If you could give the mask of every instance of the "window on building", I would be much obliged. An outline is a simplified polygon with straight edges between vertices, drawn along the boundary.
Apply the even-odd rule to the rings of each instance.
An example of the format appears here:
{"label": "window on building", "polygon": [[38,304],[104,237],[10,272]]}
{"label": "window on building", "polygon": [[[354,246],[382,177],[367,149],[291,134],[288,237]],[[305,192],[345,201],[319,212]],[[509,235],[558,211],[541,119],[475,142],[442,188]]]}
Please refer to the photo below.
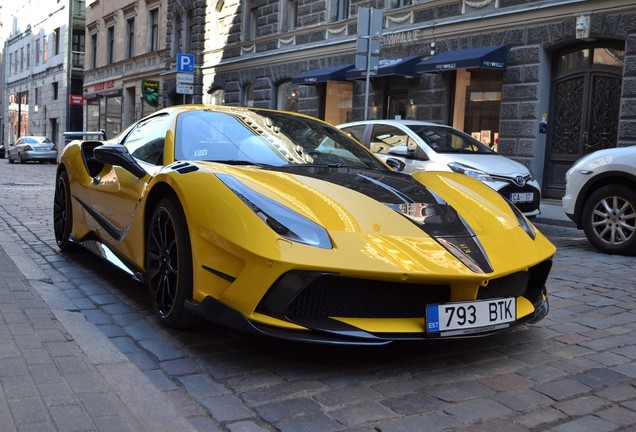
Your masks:
{"label": "window on building", "polygon": [[258,8],[256,0],[250,0],[246,2],[246,9],[244,12],[244,35],[246,40],[255,40],[257,36],[257,24]]}
{"label": "window on building", "polygon": [[39,38],[35,40],[35,64],[38,65],[40,64],[42,54],[41,49],[41,42]]}
{"label": "window on building", "polygon": [[107,57],[106,61],[108,65],[114,63],[115,57],[114,59],[115,39],[114,35],[115,33],[115,28],[116,27],[112,26],[107,29]]}
{"label": "window on building", "polygon": [[220,35],[226,35],[226,28],[224,12],[225,2],[224,0],[220,0],[216,3],[215,12],[215,20],[212,21],[216,24],[216,30],[215,34]]}
{"label": "window on building", "polygon": [[185,25],[183,38],[184,40],[184,53],[192,53],[192,43],[193,21],[193,10],[188,10],[185,17]]}
{"label": "window on building", "polygon": [[43,63],[46,63],[48,60],[48,51],[49,45],[45,38],[43,45]]}
{"label": "window on building", "polygon": [[53,82],[52,85],[52,92],[53,100],[57,100],[58,98],[58,82]]}
{"label": "window on building", "polygon": [[30,44],[27,44],[26,55],[26,67],[29,68],[30,68],[31,64],[31,48]]}
{"label": "window on building", "polygon": [[286,81],[277,86],[276,105],[276,109],[287,111],[298,112],[299,89],[298,85],[294,84],[290,81]]}
{"label": "window on building", "polygon": [[392,9],[398,8],[410,5],[412,4],[412,0],[389,0],[387,3],[387,8]]}
{"label": "window on building", "polygon": [[54,30],[52,35],[53,37],[53,55],[58,55],[60,52],[60,29],[59,27]]}
{"label": "window on building", "polygon": [[40,106],[42,103],[42,91],[41,87],[37,87],[34,89],[35,93],[35,104],[36,106]]}
{"label": "window on building", "polygon": [[91,35],[91,68],[94,69],[97,67],[97,34],[95,33]]}
{"label": "window on building", "polygon": [[282,0],[284,6],[281,8],[283,15],[281,22],[285,24],[282,30],[285,31],[292,31],[296,30],[297,26],[298,14],[298,0]]}
{"label": "window on building", "polygon": [[127,35],[126,46],[126,58],[133,58],[135,54],[135,17],[129,17],[126,22]]}
{"label": "window on building", "polygon": [[175,55],[181,52],[182,30],[182,22],[181,15],[176,12],[173,25],[173,54]]}
{"label": "window on building", "polygon": [[483,143],[496,150],[498,140],[501,103],[501,94],[503,75],[502,71],[483,69],[464,70],[464,69],[457,70],[453,116],[453,126],[472,136]]}
{"label": "window on building", "polygon": [[349,18],[350,10],[350,0],[335,0],[336,2],[336,21],[344,20],[345,19]]}
{"label": "window on building", "polygon": [[84,64],[85,40],[85,34],[83,30],[75,30],[74,28],[72,38],[72,67],[83,68]]}
{"label": "window on building", "polygon": [[243,87],[241,97],[241,104],[244,106],[249,107],[253,107],[254,105],[254,85],[252,84],[248,84]]}
{"label": "window on building", "polygon": [[150,29],[149,36],[150,37],[149,44],[149,51],[152,52],[157,51],[159,47],[158,48],[159,24],[159,8],[154,9],[149,11],[149,24],[150,22],[149,29]]}
{"label": "window on building", "polygon": [[20,70],[21,72],[24,71],[25,58],[24,57],[24,47],[21,47],[20,50]]}

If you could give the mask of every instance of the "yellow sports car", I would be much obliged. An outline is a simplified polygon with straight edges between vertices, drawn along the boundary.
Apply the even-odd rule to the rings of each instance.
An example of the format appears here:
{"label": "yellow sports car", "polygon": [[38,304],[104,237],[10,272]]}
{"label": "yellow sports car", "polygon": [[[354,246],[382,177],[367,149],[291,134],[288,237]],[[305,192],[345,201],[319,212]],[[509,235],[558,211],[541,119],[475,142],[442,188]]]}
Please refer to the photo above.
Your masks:
{"label": "yellow sports car", "polygon": [[62,251],[91,250],[147,283],[153,308],[162,323],[171,327],[188,327],[198,315],[227,326],[288,339],[339,344],[384,344],[392,341],[482,335],[541,319],[549,312],[545,285],[556,248],[511,204],[488,186],[463,174],[447,172],[419,172],[412,176],[392,171],[395,161],[382,162],[350,136],[323,122],[307,116],[265,109],[218,106],[190,105],[167,108],[147,116],[110,141],[76,140],[65,146],[58,165],[54,201],[55,240]]}

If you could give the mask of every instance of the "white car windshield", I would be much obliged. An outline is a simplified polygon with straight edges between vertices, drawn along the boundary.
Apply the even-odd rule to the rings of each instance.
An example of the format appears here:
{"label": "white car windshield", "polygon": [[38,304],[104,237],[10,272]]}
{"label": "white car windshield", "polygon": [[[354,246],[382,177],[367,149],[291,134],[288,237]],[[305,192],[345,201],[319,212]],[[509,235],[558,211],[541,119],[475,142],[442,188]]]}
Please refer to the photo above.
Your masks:
{"label": "white car windshield", "polygon": [[467,153],[490,154],[495,153],[489,147],[470,136],[460,131],[449,128],[424,125],[409,125],[407,126],[437,153]]}

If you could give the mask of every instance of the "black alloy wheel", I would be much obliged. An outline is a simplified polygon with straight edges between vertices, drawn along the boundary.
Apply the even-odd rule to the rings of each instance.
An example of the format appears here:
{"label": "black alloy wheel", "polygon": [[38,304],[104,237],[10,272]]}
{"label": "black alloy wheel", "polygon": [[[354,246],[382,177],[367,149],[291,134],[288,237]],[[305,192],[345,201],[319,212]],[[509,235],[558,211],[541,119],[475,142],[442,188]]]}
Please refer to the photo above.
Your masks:
{"label": "black alloy wheel", "polygon": [[636,191],[623,185],[608,185],[600,188],[591,195],[584,206],[582,214],[582,225],[587,238],[594,247],[605,253],[612,254],[631,255],[636,253]]}
{"label": "black alloy wheel", "polygon": [[175,198],[168,197],[160,200],[150,219],[146,237],[146,259],[147,283],[153,309],[156,314],[164,325],[171,328],[184,328],[190,326],[193,321],[193,314],[185,308],[185,302],[192,298],[193,273],[192,268],[192,254],[189,234],[186,219],[181,206]]}
{"label": "black alloy wheel", "polygon": [[60,250],[64,252],[74,251],[77,247],[71,238],[71,234],[73,222],[72,217],[72,210],[70,188],[68,176],[65,171],[61,171],[57,178],[54,195],[53,208],[53,216],[55,240]]}

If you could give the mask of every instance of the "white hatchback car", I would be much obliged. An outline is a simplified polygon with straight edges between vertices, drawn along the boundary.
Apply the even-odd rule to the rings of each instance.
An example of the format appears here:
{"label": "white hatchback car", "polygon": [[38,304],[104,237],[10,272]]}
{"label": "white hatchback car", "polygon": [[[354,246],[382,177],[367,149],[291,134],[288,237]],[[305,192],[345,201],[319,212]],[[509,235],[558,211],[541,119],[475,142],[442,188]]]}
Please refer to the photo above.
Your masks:
{"label": "white hatchback car", "polygon": [[583,229],[587,238],[593,246],[604,253],[630,255],[636,254],[636,145],[599,150],[580,158],[566,173],[566,191],[561,203],[567,216],[574,221],[578,228]]}
{"label": "white hatchback car", "polygon": [[351,135],[384,159],[397,158],[406,164],[402,171],[410,174],[417,171],[426,170],[451,171],[460,172],[480,180],[512,202],[529,218],[540,214],[540,206],[541,192],[539,184],[524,165],[498,154],[469,135],[449,126],[414,120],[369,120],[342,124],[337,127]]}

